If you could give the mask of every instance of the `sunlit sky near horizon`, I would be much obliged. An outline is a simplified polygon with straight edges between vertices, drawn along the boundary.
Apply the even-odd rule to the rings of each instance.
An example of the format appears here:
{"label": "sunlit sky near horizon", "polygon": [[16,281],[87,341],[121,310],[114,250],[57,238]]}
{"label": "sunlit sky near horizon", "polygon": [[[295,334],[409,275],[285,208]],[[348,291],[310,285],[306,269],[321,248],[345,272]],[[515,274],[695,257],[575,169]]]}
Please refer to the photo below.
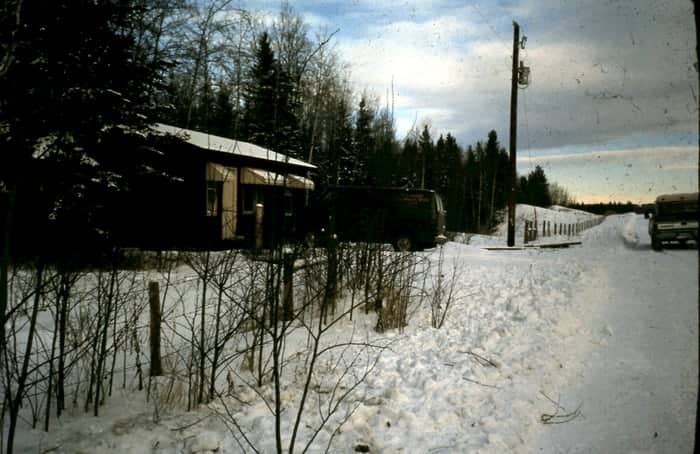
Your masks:
{"label": "sunlit sky near horizon", "polygon": [[[651,201],[660,193],[698,191],[698,78],[696,67],[693,4],[690,0],[497,0],[490,1],[452,0],[418,1],[405,0],[290,0],[293,9],[304,16],[314,32],[338,30],[334,41],[341,58],[350,65],[350,77],[357,93],[367,92],[383,106],[392,87],[398,139],[403,139],[414,124],[429,123],[433,137],[450,132],[463,147],[485,139],[489,130],[496,129],[502,146],[508,148],[513,20],[517,21],[528,40],[519,57],[531,70],[531,85],[519,91],[518,120],[518,172],[524,175],[541,164],[549,179],[567,188],[578,201]],[[274,15],[280,10],[281,1],[251,0],[240,6]]]}

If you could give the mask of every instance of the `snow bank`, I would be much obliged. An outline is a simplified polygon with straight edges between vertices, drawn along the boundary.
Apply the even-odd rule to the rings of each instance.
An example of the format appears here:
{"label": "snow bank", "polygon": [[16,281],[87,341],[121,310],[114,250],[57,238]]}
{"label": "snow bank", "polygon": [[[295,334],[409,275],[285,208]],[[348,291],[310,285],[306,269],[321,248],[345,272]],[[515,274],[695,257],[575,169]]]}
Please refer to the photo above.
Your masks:
{"label": "snow bank", "polygon": [[[540,234],[543,221],[550,223],[551,236],[539,239],[538,242],[543,243],[571,238],[566,235],[558,235],[555,226],[564,225],[564,226],[573,225],[587,221],[599,220],[603,217],[584,211],[554,205],[549,208],[544,208],[526,204],[517,204],[516,208],[515,221],[515,239],[516,245],[522,245],[523,241],[525,221],[537,223]],[[486,235],[466,233],[459,233],[455,235],[454,242],[478,246],[504,246],[507,238],[507,214],[504,210],[500,215],[503,220],[495,229],[493,235]]]}
{"label": "snow bank", "polygon": [[[629,274],[639,265],[621,252],[634,253],[627,245],[630,240],[648,248],[648,238],[638,217],[614,217],[580,235],[584,245],[562,250],[533,249],[489,252],[480,245],[504,241],[500,236],[470,235],[468,244],[449,241],[444,248],[445,270],[456,269],[456,299],[441,330],[430,327],[430,306],[413,307],[405,332],[375,333],[376,315],[359,311],[324,334],[329,342],[351,338],[391,344],[380,356],[375,369],[341,406],[309,447],[311,452],[354,452],[355,447],[365,447],[373,453],[414,452],[527,453],[542,429],[541,414],[554,412],[559,391],[569,383],[577,381],[593,349],[604,347],[621,328],[591,323],[591,316],[598,313],[613,282],[601,279],[599,260],[624,260]],[[272,396],[271,384],[250,388],[238,379],[229,389],[232,395],[188,413],[173,411],[154,421],[152,404],[146,403],[144,394],[126,391],[108,400],[100,418],[85,416],[77,409],[57,423],[49,434],[21,427],[17,451],[28,452],[51,449],[55,452],[155,452],[166,454],[185,452],[242,452],[251,450],[236,426],[261,453],[275,451],[274,418],[259,396]],[[283,443],[287,443],[303,384],[303,354],[307,349],[308,335],[299,329],[290,336],[284,348],[287,359],[281,392]],[[347,389],[346,384],[334,388],[349,350],[322,358],[312,396],[324,396]],[[558,223],[587,221],[594,215],[566,209],[544,209],[520,205],[517,219],[543,219]],[[325,406],[314,398],[310,400],[298,436],[297,451],[309,440]],[[183,292],[172,292],[170,306],[185,313]],[[439,255],[435,250],[420,254],[435,269]],[[361,374],[367,363],[358,363],[349,374]],[[221,391],[228,389],[222,375]],[[183,269],[177,279],[186,279]]]}

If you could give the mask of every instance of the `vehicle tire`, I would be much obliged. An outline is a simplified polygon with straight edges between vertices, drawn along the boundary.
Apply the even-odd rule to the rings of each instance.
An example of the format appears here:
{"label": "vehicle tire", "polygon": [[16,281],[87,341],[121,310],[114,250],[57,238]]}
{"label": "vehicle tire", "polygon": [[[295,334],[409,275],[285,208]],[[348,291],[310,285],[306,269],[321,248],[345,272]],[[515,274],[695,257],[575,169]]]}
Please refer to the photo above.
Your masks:
{"label": "vehicle tire", "polygon": [[686,248],[687,246],[687,240],[683,239],[679,240],[680,245],[682,248]]}
{"label": "vehicle tire", "polygon": [[657,236],[652,235],[652,246],[653,250],[657,251],[661,251],[662,249],[661,241],[656,237]]}
{"label": "vehicle tire", "polygon": [[413,250],[413,245],[410,237],[406,235],[400,235],[396,240],[394,244],[394,249],[398,252],[408,252]]}

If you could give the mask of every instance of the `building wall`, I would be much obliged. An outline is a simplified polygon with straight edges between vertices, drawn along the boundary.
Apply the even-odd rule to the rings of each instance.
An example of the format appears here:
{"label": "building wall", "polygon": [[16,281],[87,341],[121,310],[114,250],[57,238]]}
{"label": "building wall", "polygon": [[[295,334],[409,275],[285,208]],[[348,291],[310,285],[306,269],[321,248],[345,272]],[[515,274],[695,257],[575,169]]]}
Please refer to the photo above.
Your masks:
{"label": "building wall", "polygon": [[[206,168],[206,182],[221,182],[220,189],[220,193],[216,196],[222,200],[217,200],[218,204],[216,212],[216,216],[220,218],[220,231],[222,240],[232,240],[236,238],[237,208],[238,176],[238,168],[233,167],[229,167],[214,163],[207,163]],[[207,192],[205,200],[205,207],[210,204],[209,195]]]}

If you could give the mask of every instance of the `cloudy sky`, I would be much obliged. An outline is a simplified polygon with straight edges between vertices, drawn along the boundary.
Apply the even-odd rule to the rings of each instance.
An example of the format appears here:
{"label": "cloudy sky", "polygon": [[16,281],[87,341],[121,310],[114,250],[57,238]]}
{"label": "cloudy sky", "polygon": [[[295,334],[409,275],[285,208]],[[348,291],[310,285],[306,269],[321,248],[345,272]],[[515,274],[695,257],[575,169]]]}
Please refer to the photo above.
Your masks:
{"label": "cloudy sky", "polygon": [[[662,192],[698,191],[698,78],[695,66],[695,32],[692,1],[686,0],[301,0],[289,2],[317,30],[337,30],[336,47],[351,69],[351,77],[358,93],[366,90],[384,103],[393,81],[398,136],[402,139],[413,124],[428,121],[434,136],[451,131],[463,146],[485,139],[488,131],[495,128],[503,146],[508,147],[513,20],[518,22],[527,41],[519,57],[531,70],[531,85],[519,91],[518,122],[518,170],[522,175],[541,164],[550,179],[567,188],[579,201],[649,201]],[[269,10],[279,9],[279,1],[257,0],[255,4]]]}

